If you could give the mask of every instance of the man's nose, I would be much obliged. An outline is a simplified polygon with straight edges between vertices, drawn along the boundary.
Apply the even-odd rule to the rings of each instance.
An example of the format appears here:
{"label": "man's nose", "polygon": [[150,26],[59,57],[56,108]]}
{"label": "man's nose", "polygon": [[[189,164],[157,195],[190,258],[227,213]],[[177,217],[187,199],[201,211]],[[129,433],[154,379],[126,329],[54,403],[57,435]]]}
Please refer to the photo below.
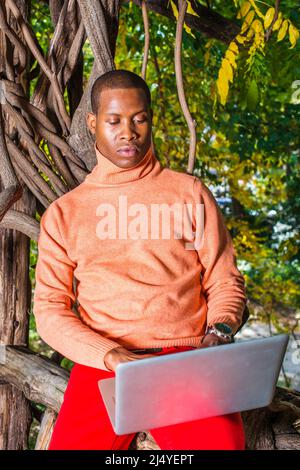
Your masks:
{"label": "man's nose", "polygon": [[127,140],[129,141],[135,138],[136,138],[137,134],[135,129],[133,123],[127,122],[123,124],[120,135],[121,139]]}

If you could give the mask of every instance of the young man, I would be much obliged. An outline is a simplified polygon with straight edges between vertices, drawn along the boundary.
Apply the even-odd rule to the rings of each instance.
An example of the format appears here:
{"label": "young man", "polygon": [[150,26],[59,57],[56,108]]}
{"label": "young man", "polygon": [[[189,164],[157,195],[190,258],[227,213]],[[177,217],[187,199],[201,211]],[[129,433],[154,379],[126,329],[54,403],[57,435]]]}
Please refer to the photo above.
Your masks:
{"label": "young man", "polygon": [[[135,434],[117,437],[111,427],[97,384],[101,378],[112,377],[118,364],[159,354],[175,353],[197,347],[205,347],[230,341],[240,325],[246,301],[244,279],[237,267],[232,241],[214,197],[204,183],[194,176],[162,168],[156,157],[152,140],[152,116],[150,92],[145,82],[134,73],[124,70],[107,72],[97,79],[92,90],[92,112],[87,117],[87,124],[95,138],[96,166],[78,187],[53,202],[42,216],[34,300],[34,313],[39,334],[46,343],[75,363],[48,449],[127,449]],[[244,449],[245,443],[241,414],[226,415],[152,430],[152,434],[161,449]],[[199,220],[198,207],[203,208],[204,230],[200,243],[195,243]],[[175,203],[181,212],[173,212],[173,234],[168,211]],[[78,282],[76,298],[72,288],[73,274]],[[79,317],[71,310],[77,296]],[[191,230],[182,230],[178,220]]]}

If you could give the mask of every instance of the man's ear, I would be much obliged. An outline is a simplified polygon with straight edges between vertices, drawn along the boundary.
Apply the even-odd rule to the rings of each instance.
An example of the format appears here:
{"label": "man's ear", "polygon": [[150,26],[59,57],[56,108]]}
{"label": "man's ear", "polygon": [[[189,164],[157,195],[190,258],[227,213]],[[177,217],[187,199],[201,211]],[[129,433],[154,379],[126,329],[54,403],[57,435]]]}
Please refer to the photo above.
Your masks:
{"label": "man's ear", "polygon": [[92,113],[88,113],[86,117],[86,119],[87,125],[89,129],[92,134],[95,134],[96,128],[96,116]]}

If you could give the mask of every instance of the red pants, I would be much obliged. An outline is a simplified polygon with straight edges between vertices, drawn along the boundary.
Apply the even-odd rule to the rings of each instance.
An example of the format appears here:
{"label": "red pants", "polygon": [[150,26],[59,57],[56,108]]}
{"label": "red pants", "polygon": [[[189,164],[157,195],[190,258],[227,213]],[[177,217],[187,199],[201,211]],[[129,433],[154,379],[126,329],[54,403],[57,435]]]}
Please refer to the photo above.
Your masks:
{"label": "red pants", "polygon": [[[75,364],[72,369],[67,388],[64,395],[64,400],[57,418],[48,450],[127,450],[136,433],[119,436],[115,434],[112,427],[98,387],[98,380],[113,377],[115,373],[99,369]],[[150,430],[153,437],[162,450],[245,450],[245,437],[243,424],[240,412],[232,414],[172,425]],[[171,348],[163,348],[162,352],[156,353],[156,355],[171,353],[192,349],[187,347],[175,347]]]}

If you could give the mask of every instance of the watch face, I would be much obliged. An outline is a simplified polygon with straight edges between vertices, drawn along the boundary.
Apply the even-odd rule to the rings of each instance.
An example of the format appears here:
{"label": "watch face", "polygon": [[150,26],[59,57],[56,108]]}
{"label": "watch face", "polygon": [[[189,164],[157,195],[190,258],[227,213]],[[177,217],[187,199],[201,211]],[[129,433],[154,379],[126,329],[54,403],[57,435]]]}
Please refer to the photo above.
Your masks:
{"label": "watch face", "polygon": [[216,323],[214,326],[217,330],[224,334],[229,335],[233,334],[232,333],[232,328],[228,325],[224,323]]}

